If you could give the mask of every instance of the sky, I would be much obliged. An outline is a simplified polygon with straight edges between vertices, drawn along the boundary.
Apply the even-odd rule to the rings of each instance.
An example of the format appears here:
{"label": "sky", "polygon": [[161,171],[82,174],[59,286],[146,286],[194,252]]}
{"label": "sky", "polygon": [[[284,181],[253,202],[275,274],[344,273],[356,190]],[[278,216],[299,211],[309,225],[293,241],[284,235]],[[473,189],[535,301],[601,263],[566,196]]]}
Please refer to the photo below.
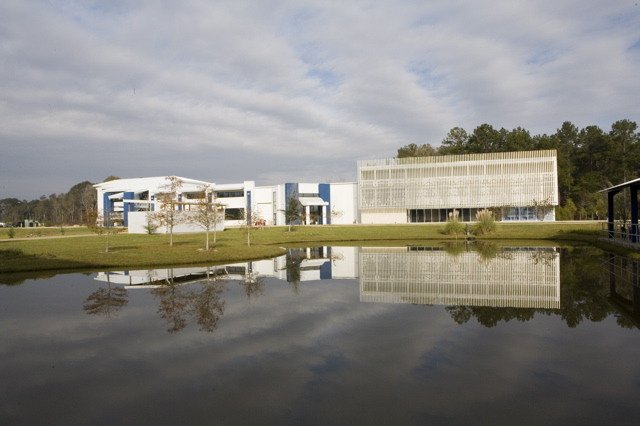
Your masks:
{"label": "sky", "polygon": [[82,181],[100,182],[112,174],[123,178],[174,175],[220,183],[254,180],[259,186],[293,181],[323,182],[356,181],[356,160],[394,157],[398,148],[409,143],[439,145],[451,128],[459,126],[470,132],[484,122],[498,128],[524,127],[533,134],[554,133],[567,119],[579,127],[597,125],[607,132],[614,121],[627,118],[640,124],[640,8],[638,0],[457,1],[453,0],[308,1],[292,0],[73,1],[3,0],[0,4],[0,198],[30,199],[61,192]]}

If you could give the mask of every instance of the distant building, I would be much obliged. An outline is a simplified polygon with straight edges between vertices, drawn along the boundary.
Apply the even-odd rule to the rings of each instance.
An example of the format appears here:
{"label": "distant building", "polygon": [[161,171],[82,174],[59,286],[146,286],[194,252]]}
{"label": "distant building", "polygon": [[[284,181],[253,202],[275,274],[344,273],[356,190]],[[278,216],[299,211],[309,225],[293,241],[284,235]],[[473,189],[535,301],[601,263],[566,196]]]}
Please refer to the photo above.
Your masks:
{"label": "distant building", "polygon": [[[378,224],[444,222],[456,213],[461,221],[474,221],[479,210],[490,209],[497,214],[496,220],[513,221],[555,220],[555,207],[558,202],[557,163],[556,150],[482,154],[358,161],[358,183],[310,183],[292,182],[268,186],[256,186],[255,181],[222,184],[178,177],[182,184],[177,194],[176,209],[191,211],[202,196],[202,188],[207,184],[212,190],[211,199],[224,207],[224,226],[240,226],[250,218],[266,225],[287,225],[285,213],[291,199],[297,198],[304,209],[301,222],[308,225],[347,224]],[[98,210],[116,224],[128,227],[130,232],[143,232],[147,213],[161,209],[158,195],[167,191],[168,176],[115,180],[94,185],[98,193]],[[193,232],[202,230],[195,225],[181,225],[175,232]]]}
{"label": "distant building", "polygon": [[[247,218],[258,219],[266,225],[286,225],[285,212],[292,197],[298,198],[304,209],[303,216],[303,224],[353,224],[357,221],[356,183],[288,183],[270,186],[256,186],[254,181],[229,184],[220,184],[181,177],[177,177],[182,184],[176,195],[176,208],[188,212],[195,209],[202,196],[203,186],[209,186],[211,190],[211,200],[224,207],[224,221],[219,229],[231,226],[240,226],[247,222]],[[147,213],[161,210],[161,201],[159,195],[167,191],[168,176],[142,178],[120,179],[94,185],[97,191],[97,208],[105,222],[108,218],[110,224],[124,226],[132,233],[146,233]],[[195,224],[183,223],[173,230],[177,232],[198,232],[203,230]]]}
{"label": "distant building", "polygon": [[[130,233],[146,233],[145,226],[147,222],[147,213],[161,210],[161,199],[159,195],[168,191],[169,177],[165,176],[154,177],[119,179],[101,183],[94,185],[97,192],[97,208],[105,224],[128,227]],[[204,186],[213,184],[208,182],[181,177],[177,177],[182,185],[176,193],[176,209],[188,211],[201,199]],[[203,231],[197,225],[185,223],[175,227],[174,232],[190,232]],[[157,232],[164,232],[159,227]]]}
{"label": "distant building", "polygon": [[512,221],[555,220],[554,206],[558,205],[557,160],[556,150],[441,156],[358,161],[358,178],[360,222],[365,224],[384,223],[402,223],[445,222],[456,211],[461,221],[474,221],[478,211],[487,208],[498,212],[498,220]]}

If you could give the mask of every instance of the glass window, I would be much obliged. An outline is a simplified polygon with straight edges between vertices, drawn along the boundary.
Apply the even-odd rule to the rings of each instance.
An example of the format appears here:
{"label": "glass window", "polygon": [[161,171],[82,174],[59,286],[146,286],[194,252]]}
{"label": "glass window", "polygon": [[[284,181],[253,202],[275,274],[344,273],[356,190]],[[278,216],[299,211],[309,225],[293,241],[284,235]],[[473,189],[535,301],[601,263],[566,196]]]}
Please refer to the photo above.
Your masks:
{"label": "glass window", "polygon": [[238,208],[231,208],[225,210],[225,220],[242,220],[244,216],[244,210],[246,209]]}
{"label": "glass window", "polygon": [[244,191],[240,190],[241,191],[216,191],[215,193],[217,198],[229,198],[244,197]]}

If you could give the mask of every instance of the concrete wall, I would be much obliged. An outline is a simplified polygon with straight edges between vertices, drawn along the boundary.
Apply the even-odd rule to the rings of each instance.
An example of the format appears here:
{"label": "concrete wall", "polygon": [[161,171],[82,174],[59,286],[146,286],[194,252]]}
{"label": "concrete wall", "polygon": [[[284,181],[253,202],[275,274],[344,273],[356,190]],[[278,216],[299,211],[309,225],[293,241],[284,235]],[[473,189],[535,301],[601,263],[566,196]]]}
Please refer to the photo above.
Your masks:
{"label": "concrete wall", "polygon": [[332,277],[335,279],[340,278],[352,278],[357,277],[359,268],[358,263],[359,247],[349,247],[335,246],[331,248]]}
{"label": "concrete wall", "polygon": [[356,183],[330,183],[331,213],[331,224],[352,224],[357,223],[358,219],[357,210],[357,194],[358,192]]}
{"label": "concrete wall", "polygon": [[[148,212],[130,212],[128,216],[128,232],[132,234],[146,234],[148,230],[144,228],[147,224],[147,216]],[[205,232],[205,230],[200,226],[194,223],[187,223],[189,222],[176,225],[173,230],[174,233],[188,233]],[[161,226],[156,229],[155,233],[167,233],[167,230],[165,226]],[[223,231],[225,227],[224,223],[221,223],[216,226],[216,231]],[[193,217],[193,213],[187,212],[181,213],[188,219],[189,217]]]}
{"label": "concrete wall", "polygon": [[319,191],[318,183],[298,183],[298,193],[300,194],[309,193],[313,193],[317,194]]}
{"label": "concrete wall", "polygon": [[361,211],[361,224],[402,224],[407,223],[407,214],[405,209],[390,209],[383,211]]}
{"label": "concrete wall", "polygon": [[[255,187],[254,191],[253,200],[255,212],[264,220],[265,220],[267,225],[274,225],[274,214],[277,210],[277,201],[278,195],[276,186],[265,186],[261,187]],[[276,202],[274,205],[274,191],[275,193]]]}

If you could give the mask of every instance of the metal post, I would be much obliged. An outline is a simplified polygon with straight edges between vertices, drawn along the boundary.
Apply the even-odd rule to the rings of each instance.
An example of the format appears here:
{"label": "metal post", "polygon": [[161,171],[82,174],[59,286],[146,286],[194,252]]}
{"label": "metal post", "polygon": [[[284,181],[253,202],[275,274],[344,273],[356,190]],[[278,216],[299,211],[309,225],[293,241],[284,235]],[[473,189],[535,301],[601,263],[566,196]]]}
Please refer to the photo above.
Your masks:
{"label": "metal post", "polygon": [[612,191],[607,193],[608,203],[608,238],[614,238],[614,196],[618,193]]}
{"label": "metal post", "polygon": [[638,228],[638,187],[632,185],[630,188],[631,206],[631,218],[630,239],[632,243],[638,242],[638,238],[637,234]]}
{"label": "metal post", "polygon": [[632,307],[633,313],[636,315],[640,314],[640,288],[638,280],[639,276],[639,266],[637,261],[632,261]]}
{"label": "metal post", "polygon": [[615,255],[609,252],[608,257],[608,263],[609,277],[610,293],[612,296],[616,294],[616,289],[615,266]]}

